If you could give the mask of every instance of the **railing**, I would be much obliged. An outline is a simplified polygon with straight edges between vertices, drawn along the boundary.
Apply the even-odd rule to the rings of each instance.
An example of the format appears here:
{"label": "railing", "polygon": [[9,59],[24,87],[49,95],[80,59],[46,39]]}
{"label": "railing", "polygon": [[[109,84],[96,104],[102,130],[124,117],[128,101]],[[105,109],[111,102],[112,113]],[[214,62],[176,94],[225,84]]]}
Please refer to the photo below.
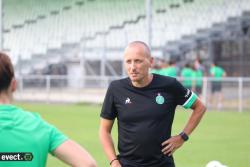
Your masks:
{"label": "railing", "polygon": [[[18,82],[18,90],[15,95],[15,100],[26,101],[55,102],[72,102],[74,103],[79,102],[102,103],[106,92],[107,87],[112,80],[118,79],[121,77],[116,77],[88,76],[80,78],[76,78],[72,75],[73,76],[25,76],[17,78]],[[202,80],[202,84],[200,97],[206,104],[210,110],[229,110],[242,112],[242,111],[250,109],[250,78],[234,77],[227,77],[223,78],[219,81],[217,81],[213,78],[208,77],[204,77]],[[212,89],[218,89],[215,82],[221,83],[221,92],[213,92]],[[195,85],[195,81],[193,80],[191,88],[196,93]],[[182,82],[183,78],[177,78]]]}

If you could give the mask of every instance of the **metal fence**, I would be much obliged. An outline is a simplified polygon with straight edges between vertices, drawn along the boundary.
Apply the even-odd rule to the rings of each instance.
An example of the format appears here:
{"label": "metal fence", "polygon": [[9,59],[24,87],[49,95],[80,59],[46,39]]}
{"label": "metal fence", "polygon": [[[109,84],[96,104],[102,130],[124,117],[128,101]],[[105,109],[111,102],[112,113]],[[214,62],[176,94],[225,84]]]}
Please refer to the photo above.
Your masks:
{"label": "metal fence", "polygon": [[[17,78],[18,82],[18,89],[15,95],[15,99],[19,101],[29,101],[52,102],[62,102],[76,103],[81,102],[98,103],[102,103],[106,92],[107,87],[112,80],[119,79],[119,77],[112,77],[88,76],[80,78],[77,78],[73,76],[25,76]],[[237,111],[241,112],[250,109],[250,78],[234,77],[225,77],[218,81],[213,78],[208,77],[204,77],[202,84],[200,98],[206,103],[207,107],[211,110],[228,110]],[[214,85],[218,83],[222,84],[221,85],[221,91],[212,92]],[[181,83],[183,78],[178,78]],[[194,88],[193,90],[195,93],[196,91]]]}
{"label": "metal fence", "polygon": [[[203,78],[202,99],[210,109],[221,110],[230,110],[242,112],[244,110],[249,110],[250,108],[250,78],[234,77],[225,77],[227,78],[222,78],[221,81],[218,81],[213,78]],[[216,85],[216,81],[221,83],[221,92],[213,92],[213,87],[212,89],[214,82]]]}

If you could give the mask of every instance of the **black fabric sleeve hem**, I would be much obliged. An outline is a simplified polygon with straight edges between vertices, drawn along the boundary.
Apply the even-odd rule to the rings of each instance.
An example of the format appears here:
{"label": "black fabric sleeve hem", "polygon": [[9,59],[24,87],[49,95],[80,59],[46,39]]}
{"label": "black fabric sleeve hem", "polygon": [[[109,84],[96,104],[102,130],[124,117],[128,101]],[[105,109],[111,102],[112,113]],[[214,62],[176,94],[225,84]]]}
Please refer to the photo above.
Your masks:
{"label": "black fabric sleeve hem", "polygon": [[102,118],[110,120],[114,120],[115,118],[116,117],[111,117],[102,113],[100,115],[101,119]]}

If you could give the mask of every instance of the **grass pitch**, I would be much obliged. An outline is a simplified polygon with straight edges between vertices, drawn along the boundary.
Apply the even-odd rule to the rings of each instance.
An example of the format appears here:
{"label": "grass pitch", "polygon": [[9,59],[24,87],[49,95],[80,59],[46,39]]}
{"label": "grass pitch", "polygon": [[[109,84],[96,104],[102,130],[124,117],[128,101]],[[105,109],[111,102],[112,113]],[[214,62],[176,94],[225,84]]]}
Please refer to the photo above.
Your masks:
{"label": "grass pitch", "polygon": [[[174,155],[176,164],[177,167],[205,167],[208,162],[212,160],[218,160],[229,167],[245,167],[250,166],[250,112],[239,113],[235,111],[227,112],[217,112],[207,111],[200,125],[193,133],[190,137],[190,140],[183,145],[180,149],[176,151]],[[99,124],[99,115],[101,106],[97,105],[85,105],[45,104],[39,104],[19,103],[17,105],[27,110],[37,112],[48,122],[54,125],[72,139],[78,142],[90,152],[96,160],[99,167],[108,167],[109,165],[105,155],[99,142],[98,132]],[[178,134],[182,129],[186,123],[191,112],[185,112],[184,109],[178,109],[173,126],[173,134]],[[65,165],[55,158],[51,156],[49,156],[47,164],[48,167],[67,167]],[[117,138],[117,130],[115,129],[112,133],[116,141]]]}

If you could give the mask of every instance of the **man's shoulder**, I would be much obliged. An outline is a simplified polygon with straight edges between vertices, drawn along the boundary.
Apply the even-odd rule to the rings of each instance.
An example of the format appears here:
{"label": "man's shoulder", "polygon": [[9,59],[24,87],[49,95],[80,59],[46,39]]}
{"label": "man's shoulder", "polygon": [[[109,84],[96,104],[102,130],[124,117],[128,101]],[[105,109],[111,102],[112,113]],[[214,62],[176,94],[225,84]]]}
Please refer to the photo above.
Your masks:
{"label": "man's shoulder", "polygon": [[120,78],[122,79],[113,80],[110,84],[111,87],[116,87],[119,86],[117,87],[128,84],[128,78]]}
{"label": "man's shoulder", "polygon": [[20,123],[20,127],[21,125],[21,124],[25,126],[28,125],[32,124],[34,126],[32,127],[37,127],[38,129],[38,127],[42,128],[43,127],[49,128],[53,125],[50,125],[47,121],[43,119],[39,113],[34,112],[25,110],[20,108],[19,114],[16,118],[19,123]]}
{"label": "man's shoulder", "polygon": [[175,84],[176,86],[176,83],[177,81],[175,77],[167,76],[158,75],[154,75],[154,78],[153,87],[167,89],[171,89]]}
{"label": "man's shoulder", "polygon": [[37,121],[37,120],[41,120],[42,119],[40,115],[41,114],[39,114],[35,112],[25,110],[20,108],[20,114],[27,119]]}
{"label": "man's shoulder", "polygon": [[169,84],[171,83],[172,85],[176,80],[176,78],[175,77],[167,76],[160,75],[156,74],[154,74],[154,75],[156,82],[164,83]]}

